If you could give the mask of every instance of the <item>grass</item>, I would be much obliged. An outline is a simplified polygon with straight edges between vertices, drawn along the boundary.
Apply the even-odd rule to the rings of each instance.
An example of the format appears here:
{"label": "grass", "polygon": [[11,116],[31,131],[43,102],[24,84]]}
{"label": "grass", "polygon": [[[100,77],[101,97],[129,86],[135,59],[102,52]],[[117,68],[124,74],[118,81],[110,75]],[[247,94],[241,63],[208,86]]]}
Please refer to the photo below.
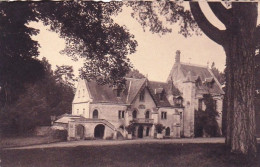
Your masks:
{"label": "grass", "polygon": [[[242,158],[228,153],[223,144],[152,144],[129,144],[123,145],[101,146],[82,146],[67,148],[54,148],[22,150],[1,150],[0,155],[1,162],[0,166],[7,167],[62,167],[105,166],[110,167],[114,166],[145,167],[161,166],[178,167],[248,167],[260,167],[260,156],[259,152],[254,162],[249,162]],[[258,145],[258,149],[260,150],[260,145]]]}
{"label": "grass", "polygon": [[60,139],[54,139],[53,137],[49,136],[15,136],[11,137],[2,137],[0,140],[0,148],[15,147],[23,146],[34,145],[38,144],[51,143],[60,141]]}

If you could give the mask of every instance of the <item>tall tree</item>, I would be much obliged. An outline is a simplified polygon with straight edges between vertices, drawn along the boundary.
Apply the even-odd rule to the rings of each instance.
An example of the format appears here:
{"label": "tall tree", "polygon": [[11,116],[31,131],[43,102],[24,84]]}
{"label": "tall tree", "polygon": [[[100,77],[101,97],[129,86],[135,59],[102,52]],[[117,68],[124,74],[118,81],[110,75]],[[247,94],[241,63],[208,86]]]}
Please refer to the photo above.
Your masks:
{"label": "tall tree", "polygon": [[25,84],[33,82],[38,79],[43,75],[43,68],[39,60],[35,59],[38,55],[38,49],[39,45],[38,42],[31,39],[31,36],[37,34],[38,30],[28,27],[27,24],[31,21],[37,21],[36,16],[32,8],[29,3],[16,3],[0,2],[0,65],[0,85],[1,89],[0,94],[0,105],[1,111],[8,105],[15,101],[20,93],[24,91],[24,86]]}
{"label": "tall tree", "polygon": [[122,2],[109,2],[111,3],[97,2],[71,1],[67,1],[64,2],[35,3],[35,7],[40,14],[39,17],[46,25],[50,25],[52,30],[60,34],[60,36],[66,40],[66,47],[62,52],[76,59],[80,57],[85,59],[84,66],[81,70],[81,77],[91,80],[92,79],[96,79],[99,83],[106,84],[106,83],[113,84],[121,84],[126,73],[130,70],[131,66],[130,60],[126,56],[134,52],[137,45],[137,41],[133,40],[134,36],[130,34],[126,28],[115,23],[110,17],[120,12],[123,4]]}
{"label": "tall tree", "polygon": [[216,16],[225,26],[227,30],[220,30],[210,23],[205,16],[197,2],[191,2],[190,5],[193,16],[201,30],[211,39],[222,46],[224,48],[226,55],[226,88],[225,99],[227,102],[227,121],[226,144],[230,147],[232,152],[246,154],[255,156],[257,151],[256,147],[255,126],[254,96],[255,88],[255,60],[256,32],[257,14],[258,16],[257,7],[257,3],[232,3],[229,9],[225,8],[220,2],[209,3],[210,8]]}
{"label": "tall tree", "polygon": [[183,7],[180,7],[179,3],[165,1],[163,2],[154,2],[160,5],[157,5],[151,2],[131,2],[130,4],[133,8],[134,12],[133,16],[145,27],[150,27],[150,31],[157,33],[164,33],[169,32],[168,28],[163,25],[158,16],[158,14],[163,14],[170,23],[176,23],[179,19],[180,28],[179,32],[185,36],[190,35],[190,30],[196,30],[198,25],[204,34],[212,40],[223,47],[226,53],[226,88],[225,101],[227,101],[227,128],[226,143],[230,148],[232,152],[240,153],[246,155],[256,155],[255,118],[254,102],[255,82],[255,49],[257,36],[259,36],[260,32],[256,27],[258,11],[257,10],[257,2],[239,3],[232,2],[229,8],[227,8],[220,2],[210,2],[208,3],[212,11],[216,16],[225,26],[227,30],[220,30],[210,23],[202,11],[198,2],[190,2],[190,8],[194,20],[193,20],[189,11],[185,11]]}

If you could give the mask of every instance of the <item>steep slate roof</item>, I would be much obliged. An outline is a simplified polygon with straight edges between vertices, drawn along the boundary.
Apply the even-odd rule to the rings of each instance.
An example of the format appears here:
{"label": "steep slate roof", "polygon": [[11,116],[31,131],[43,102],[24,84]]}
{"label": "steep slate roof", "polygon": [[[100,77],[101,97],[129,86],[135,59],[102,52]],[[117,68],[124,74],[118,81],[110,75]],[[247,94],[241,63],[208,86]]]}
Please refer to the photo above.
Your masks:
{"label": "steep slate roof", "polygon": [[[185,77],[189,76],[188,77],[191,81],[195,82],[198,78],[198,77],[200,78],[202,82],[215,82],[212,88],[208,88],[207,86],[203,85],[197,87],[197,93],[206,94],[206,93],[217,94],[224,94],[223,89],[222,91],[221,86],[217,80],[214,75],[209,68],[205,66],[194,65],[190,64],[180,63],[180,69],[183,73]],[[189,77],[190,74],[191,77]]]}
{"label": "steep slate roof", "polygon": [[126,101],[126,103],[130,104],[135,98],[140,91],[140,90],[143,86],[145,84],[146,78],[138,79],[130,78],[126,78],[127,82],[126,83],[126,88],[128,89],[127,91],[128,95]]}
{"label": "steep slate roof", "polygon": [[161,101],[159,98],[159,93],[155,94],[155,89],[162,89],[166,91],[166,95],[171,94],[172,92],[174,96],[179,95],[179,92],[177,88],[170,84],[161,82],[148,81],[146,78],[141,79],[127,78],[126,79],[126,87],[119,97],[117,97],[117,91],[112,89],[114,88],[107,86],[109,85],[100,85],[95,82],[96,81],[84,81],[87,85],[89,91],[94,103],[104,103],[125,104],[131,104],[134,100],[139,94],[146,86],[146,82],[147,83],[148,89],[157,106],[171,106],[166,97],[166,96]]}
{"label": "steep slate roof", "polygon": [[[180,95],[180,93],[179,91],[173,84],[169,83],[159,82],[153,81],[149,81],[149,88],[152,89],[151,91],[153,94],[157,102],[157,105],[160,107],[166,107],[171,106],[171,105],[168,100],[166,96],[165,95],[171,95],[175,96]],[[162,100],[160,100],[160,95],[159,95],[164,89],[165,93]]]}
{"label": "steep slate roof", "polygon": [[112,103],[121,104],[125,104],[126,94],[127,93],[123,92],[119,99],[119,97],[117,97],[117,91],[113,89],[113,88],[106,84],[107,85],[100,85],[98,84],[94,81],[86,81],[86,83],[89,89],[89,92],[92,97],[94,103]]}

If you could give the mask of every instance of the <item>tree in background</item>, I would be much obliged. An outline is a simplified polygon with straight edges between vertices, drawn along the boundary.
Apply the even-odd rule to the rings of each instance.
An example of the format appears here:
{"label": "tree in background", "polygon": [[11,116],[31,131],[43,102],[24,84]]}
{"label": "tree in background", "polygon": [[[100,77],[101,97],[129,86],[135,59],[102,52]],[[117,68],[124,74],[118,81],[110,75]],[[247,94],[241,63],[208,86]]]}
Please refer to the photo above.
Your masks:
{"label": "tree in background", "polygon": [[225,83],[225,76],[224,72],[221,72],[215,67],[215,63],[213,62],[212,61],[211,70],[216,78],[217,78],[221,85],[224,85]]}
{"label": "tree in background", "polygon": [[[72,101],[74,97],[74,87],[71,83],[66,80],[66,76],[71,76],[71,79],[74,79],[73,71],[71,66],[58,67],[54,73],[51,69],[51,66],[45,58],[43,58],[42,63],[44,67],[45,72],[44,77],[33,84],[27,84],[25,87],[25,93],[20,94],[17,101],[8,107],[8,112],[0,112],[0,121],[5,125],[2,130],[6,133],[15,133],[22,134],[32,132],[36,126],[49,125],[51,124],[51,116],[58,116],[67,113],[71,113]],[[64,73],[64,68],[69,70]]]}
{"label": "tree in background", "polygon": [[126,77],[130,78],[141,79],[146,77],[136,69],[133,69],[129,71],[126,75]]}
{"label": "tree in background", "polygon": [[114,23],[110,16],[115,15],[121,11],[122,2],[114,3],[90,2],[74,1],[72,2],[28,2],[24,3],[14,2],[0,2],[0,27],[1,31],[0,36],[0,108],[1,106],[0,114],[1,124],[4,123],[15,125],[22,125],[21,123],[24,119],[18,116],[29,116],[31,112],[35,114],[35,110],[27,111],[31,107],[27,101],[27,97],[32,91],[35,99],[35,105],[37,106],[39,102],[46,103],[45,113],[47,118],[49,114],[62,114],[71,110],[71,102],[73,98],[73,94],[72,85],[67,86],[71,76],[67,74],[71,72],[71,67],[59,66],[54,77],[47,60],[42,63],[37,59],[39,43],[31,39],[31,35],[36,35],[39,31],[26,25],[31,21],[43,21],[45,25],[50,25],[52,31],[58,32],[60,36],[66,40],[66,47],[63,52],[75,59],[79,56],[85,58],[85,64],[81,71],[81,77],[88,79],[96,79],[102,83],[117,84],[123,84],[122,79],[129,70],[131,65],[126,55],[135,52],[136,42],[126,28]]}
{"label": "tree in background", "polygon": [[66,48],[62,51],[76,60],[78,56],[86,59],[84,66],[81,70],[81,77],[88,79],[95,79],[104,84],[108,83],[112,85],[123,83],[123,78],[130,69],[132,65],[126,55],[134,52],[137,45],[133,35],[130,34],[126,28],[113,22],[111,16],[116,14],[121,11],[121,7],[124,3],[118,2],[105,3],[99,2],[87,2],[79,1],[53,2],[28,2],[24,3],[14,2],[0,2],[0,25],[1,29],[0,42],[0,47],[1,51],[0,58],[0,78],[1,94],[0,99],[2,108],[16,100],[23,89],[23,85],[34,81],[40,78],[43,73],[43,68],[37,58],[39,44],[31,39],[31,35],[36,35],[39,31],[26,25],[31,21],[42,21],[46,25],[50,25],[52,31],[57,32],[60,36],[66,40]]}
{"label": "tree in background", "polygon": [[33,11],[29,3],[14,3],[0,2],[0,31],[1,29],[0,38],[0,85],[1,89],[0,92],[0,112],[7,112],[6,110],[8,106],[17,100],[19,95],[25,90],[24,87],[26,84],[35,82],[35,81],[43,76],[43,67],[39,60],[36,59],[38,55],[38,49],[39,45],[38,42],[31,39],[31,36],[38,34],[38,30],[28,27],[27,24],[31,21],[37,21],[36,15]]}

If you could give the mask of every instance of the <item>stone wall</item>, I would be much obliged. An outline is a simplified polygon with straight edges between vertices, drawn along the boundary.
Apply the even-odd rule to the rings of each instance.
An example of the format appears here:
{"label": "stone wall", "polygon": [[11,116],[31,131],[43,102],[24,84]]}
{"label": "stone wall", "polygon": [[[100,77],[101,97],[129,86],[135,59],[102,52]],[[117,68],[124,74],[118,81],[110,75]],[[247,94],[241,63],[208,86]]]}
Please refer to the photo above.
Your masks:
{"label": "stone wall", "polygon": [[[136,110],[137,112],[137,118],[145,118],[145,115],[146,111],[150,111],[150,119],[152,119],[152,115],[153,109],[154,108],[156,107],[156,103],[155,105],[154,101],[151,96],[150,93],[149,93],[147,88],[145,88],[145,90],[144,101],[140,101],[139,96],[138,94],[137,97],[131,106],[131,110],[133,111]],[[132,114],[133,113],[129,113],[129,120],[131,120]]]}
{"label": "stone wall", "polygon": [[184,119],[184,136],[187,137],[194,137],[194,112],[196,100],[195,97],[195,83],[191,82],[184,82],[183,85],[183,100],[184,98],[183,104],[185,108],[184,109],[183,117]]}
{"label": "stone wall", "polygon": [[[159,123],[166,127],[165,128],[169,127],[170,129],[170,137],[180,138],[178,137],[180,137],[182,132],[181,133],[183,126],[183,120],[180,118],[183,118],[181,114],[180,116],[180,112],[182,115],[183,111],[183,108],[169,108],[163,107],[165,108],[160,108],[158,111],[158,117]],[[167,117],[166,119],[162,119],[161,113],[163,112],[165,112],[167,113]],[[163,132],[165,136],[166,131],[164,130]]]}
{"label": "stone wall", "polygon": [[98,118],[100,119],[104,119],[108,121],[112,124],[117,128],[119,128],[120,125],[124,125],[125,123],[125,119],[123,118],[119,118],[118,114],[119,110],[124,111],[125,111],[125,116],[126,114],[127,106],[125,105],[118,105],[112,104],[99,103],[95,104],[90,104],[90,118],[93,118],[93,111],[96,110],[98,111]]}
{"label": "stone wall", "polygon": [[106,125],[102,123],[90,122],[82,122],[73,121],[69,122],[68,136],[68,140],[76,140],[80,138],[77,135],[77,126],[82,125],[84,128],[84,139],[93,139],[95,138],[94,133],[96,126],[100,125],[104,125],[105,127],[104,131],[104,135],[103,139],[115,139],[116,135],[116,131],[115,131]]}

